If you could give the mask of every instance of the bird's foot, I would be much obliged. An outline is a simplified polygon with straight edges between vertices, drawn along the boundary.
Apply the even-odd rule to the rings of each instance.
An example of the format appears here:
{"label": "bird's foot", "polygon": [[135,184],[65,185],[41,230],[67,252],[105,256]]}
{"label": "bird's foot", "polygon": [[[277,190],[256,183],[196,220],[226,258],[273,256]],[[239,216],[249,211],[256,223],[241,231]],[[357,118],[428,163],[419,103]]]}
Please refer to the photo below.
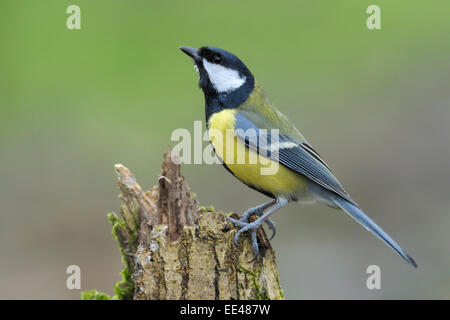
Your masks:
{"label": "bird's foot", "polygon": [[[230,219],[230,222],[231,221],[236,225],[243,227],[244,227],[246,222],[248,222],[249,218],[253,213],[259,217],[263,216],[264,210],[266,208],[264,208],[260,206],[260,207],[251,208],[244,212],[242,216],[238,221],[244,224],[238,224],[237,222],[233,222],[233,221],[237,221],[234,219]],[[269,218],[266,218],[264,222],[268,225],[269,229],[273,232],[269,240],[273,239],[276,233],[276,229],[274,221]]]}
{"label": "bird's foot", "polygon": [[[258,256],[259,250],[256,231],[260,227],[263,222],[266,222],[273,233],[271,239],[272,239],[275,234],[275,225],[273,221],[269,219],[269,216],[282,207],[286,205],[289,201],[288,199],[281,197],[276,198],[276,199],[254,208],[249,209],[244,213],[242,218],[238,220],[233,218],[229,217],[228,218],[232,223],[241,229],[235,234],[234,241],[237,246],[239,246],[238,241],[241,234],[246,231],[251,231],[252,241],[252,248],[256,255],[251,261],[254,261]],[[251,214],[255,214],[260,217],[252,222],[248,222],[248,219]],[[264,214],[265,209],[269,208],[270,207]]]}
{"label": "bird's foot", "polygon": [[239,227],[240,227],[240,229],[236,234],[234,238],[234,243],[235,241],[236,246],[239,246],[238,241],[241,234],[246,231],[251,231],[252,241],[252,248],[255,254],[255,257],[250,261],[248,262],[253,262],[258,257],[259,253],[259,249],[257,237],[257,230],[261,225],[263,221],[260,219],[250,223],[241,221],[230,217],[227,218],[234,224]]}

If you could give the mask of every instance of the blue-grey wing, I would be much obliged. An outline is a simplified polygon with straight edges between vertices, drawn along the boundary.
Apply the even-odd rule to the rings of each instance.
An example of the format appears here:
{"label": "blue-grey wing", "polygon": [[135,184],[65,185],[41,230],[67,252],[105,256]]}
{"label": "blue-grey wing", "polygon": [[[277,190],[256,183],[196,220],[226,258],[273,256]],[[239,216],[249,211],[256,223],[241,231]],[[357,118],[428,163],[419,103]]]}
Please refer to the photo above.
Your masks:
{"label": "blue-grey wing", "polygon": [[[269,120],[263,129],[262,127],[261,115],[255,115],[258,121],[252,121],[253,114],[247,111],[242,110],[235,113],[235,132],[237,137],[249,148],[256,151],[256,152],[273,160],[308,178],[319,185],[333,192],[357,206],[338,181],[334,176],[326,164],[321,158],[304,139],[300,139],[296,136],[292,137],[285,132],[281,131],[277,134],[272,130]],[[255,122],[259,123],[256,126]]]}

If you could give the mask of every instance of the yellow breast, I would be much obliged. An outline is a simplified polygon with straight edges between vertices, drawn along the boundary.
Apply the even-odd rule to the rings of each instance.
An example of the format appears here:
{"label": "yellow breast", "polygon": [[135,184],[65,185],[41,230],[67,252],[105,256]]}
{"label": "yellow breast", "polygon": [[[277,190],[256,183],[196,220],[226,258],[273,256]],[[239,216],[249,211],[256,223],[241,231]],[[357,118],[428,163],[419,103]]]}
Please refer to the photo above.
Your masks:
{"label": "yellow breast", "polygon": [[294,197],[307,192],[307,184],[304,177],[278,163],[260,155],[245,146],[236,136],[234,132],[235,116],[236,110],[230,109],[226,109],[212,115],[208,122],[210,140],[217,154],[236,177],[246,184],[254,186],[272,194],[276,196]]}

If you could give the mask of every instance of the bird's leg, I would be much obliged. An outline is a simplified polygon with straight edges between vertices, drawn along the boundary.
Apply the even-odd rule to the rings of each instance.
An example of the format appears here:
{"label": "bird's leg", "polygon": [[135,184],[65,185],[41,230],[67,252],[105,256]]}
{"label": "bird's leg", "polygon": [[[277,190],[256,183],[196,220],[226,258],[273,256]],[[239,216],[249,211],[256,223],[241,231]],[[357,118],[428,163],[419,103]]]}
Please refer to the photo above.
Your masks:
{"label": "bird's leg", "polygon": [[258,216],[260,216],[263,214],[264,210],[273,205],[277,202],[276,201],[275,199],[268,202],[255,207],[249,209],[245,212],[243,214],[240,220],[239,218],[240,223],[241,222],[247,222],[250,215],[255,214]]}
{"label": "bird's leg", "polygon": [[[272,235],[270,236],[269,240],[272,240],[274,237],[276,233],[276,229],[275,224],[273,220],[269,218],[268,218],[264,221],[268,226],[271,231],[272,231]],[[261,213],[257,213],[256,212],[257,216],[261,217],[262,216],[264,212],[259,212]]]}
{"label": "bird's leg", "polygon": [[242,228],[235,234],[234,241],[238,247],[238,240],[241,234],[246,231],[251,230],[252,234],[252,247],[256,255],[255,258],[258,256],[259,252],[258,244],[256,234],[256,230],[260,227],[263,222],[267,221],[270,215],[271,215],[279,209],[287,204],[288,200],[284,198],[277,198],[273,207],[269,209],[266,213],[262,214],[258,219],[253,222],[249,223],[248,222],[244,222],[228,217],[228,219],[236,225]]}
{"label": "bird's leg", "polygon": [[[242,217],[238,220],[237,220],[230,218],[230,222],[231,221],[236,225],[243,227],[247,225],[246,223],[251,215],[254,214],[260,217],[264,214],[264,210],[265,210],[276,203],[275,199],[268,202],[258,206],[249,209],[245,212],[243,213]],[[272,234],[269,240],[273,239],[276,233],[275,223],[269,218],[265,221],[272,232]]]}

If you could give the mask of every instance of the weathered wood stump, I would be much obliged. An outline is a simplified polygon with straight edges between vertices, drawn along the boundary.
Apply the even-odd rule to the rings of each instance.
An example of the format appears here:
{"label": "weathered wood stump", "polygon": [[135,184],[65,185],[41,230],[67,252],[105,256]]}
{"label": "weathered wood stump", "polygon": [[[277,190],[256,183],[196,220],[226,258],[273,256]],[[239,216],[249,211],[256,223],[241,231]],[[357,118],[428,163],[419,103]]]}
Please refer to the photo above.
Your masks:
{"label": "weathered wood stump", "polygon": [[125,167],[119,164],[115,166],[121,195],[121,219],[114,214],[110,216],[130,277],[134,290],[127,298],[156,300],[163,299],[283,299],[283,294],[279,284],[274,253],[263,230],[259,231],[259,241],[261,245],[261,256],[251,263],[254,255],[251,248],[250,236],[246,234],[241,237],[240,246],[235,246],[233,238],[237,230],[226,218],[225,212],[200,207],[195,195],[191,191],[180,171],[180,166],[173,161],[169,153],[164,155],[162,171],[158,179],[158,185],[146,192],[141,189],[132,173]]}

